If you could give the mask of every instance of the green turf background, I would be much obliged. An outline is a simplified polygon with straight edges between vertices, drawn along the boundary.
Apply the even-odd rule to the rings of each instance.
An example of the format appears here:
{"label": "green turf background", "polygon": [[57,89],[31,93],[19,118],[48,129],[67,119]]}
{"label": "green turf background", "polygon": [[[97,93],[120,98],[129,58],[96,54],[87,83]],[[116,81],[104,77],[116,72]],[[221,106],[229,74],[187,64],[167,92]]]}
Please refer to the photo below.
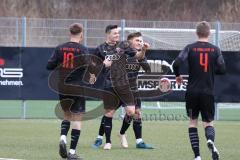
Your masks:
{"label": "green turf background", "polygon": [[[193,160],[193,157],[188,138],[187,131],[187,121],[163,121],[159,122],[153,121],[147,121],[143,122],[143,137],[146,142],[152,144],[157,149],[151,150],[140,150],[135,148],[135,142],[133,133],[131,127],[127,132],[127,137],[129,144],[129,149],[122,149],[117,136],[121,123],[118,119],[113,121],[112,141],[112,150],[108,151],[102,150],[104,149],[95,150],[90,147],[96,136],[98,127],[100,122],[97,120],[92,120],[83,122],[83,127],[80,139],[78,145],[78,153],[83,156],[87,160],[164,160]],[[21,119],[5,120],[1,119],[0,122],[0,157],[15,158],[31,160],[59,160],[58,151],[59,132],[60,120],[21,120]],[[221,159],[226,160],[238,160],[240,156],[239,148],[240,140],[238,136],[240,132],[240,123],[235,121],[236,122],[227,121],[229,122],[219,121],[216,124],[216,144],[221,154]],[[200,124],[199,126],[201,155],[203,160],[210,160],[210,155],[207,148],[203,130]]]}

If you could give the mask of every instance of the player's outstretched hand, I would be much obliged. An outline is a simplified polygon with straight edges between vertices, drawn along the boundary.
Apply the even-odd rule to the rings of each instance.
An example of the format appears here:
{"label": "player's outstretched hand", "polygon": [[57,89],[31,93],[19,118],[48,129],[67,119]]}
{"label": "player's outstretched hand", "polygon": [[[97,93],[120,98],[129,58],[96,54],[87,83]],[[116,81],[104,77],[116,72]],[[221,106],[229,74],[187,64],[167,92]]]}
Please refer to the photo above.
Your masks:
{"label": "player's outstretched hand", "polygon": [[95,74],[91,74],[90,72],[90,77],[89,82],[90,84],[94,84],[96,82],[96,78]]}
{"label": "player's outstretched hand", "polygon": [[183,81],[183,78],[181,76],[177,76],[176,79],[176,83],[179,85],[181,85]]}
{"label": "player's outstretched hand", "polygon": [[110,67],[112,63],[113,62],[107,59],[106,58],[103,62],[105,66],[106,67]]}

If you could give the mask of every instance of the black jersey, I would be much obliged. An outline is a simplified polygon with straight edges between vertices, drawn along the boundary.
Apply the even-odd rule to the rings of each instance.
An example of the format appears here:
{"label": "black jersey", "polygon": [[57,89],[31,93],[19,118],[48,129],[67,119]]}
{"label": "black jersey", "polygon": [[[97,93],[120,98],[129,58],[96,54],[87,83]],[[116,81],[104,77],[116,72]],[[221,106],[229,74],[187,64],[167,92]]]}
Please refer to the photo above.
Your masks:
{"label": "black jersey", "polygon": [[[88,64],[86,56],[80,56],[88,54],[88,49],[84,46],[78,43],[74,42],[67,42],[56,47],[51,57],[48,62],[47,67],[48,70],[52,70],[59,66],[59,74],[61,79],[61,77],[66,78],[64,81],[69,82],[78,82],[82,80],[82,76],[83,74],[84,68],[77,68],[81,65]],[[66,76],[67,73],[67,78],[64,76]]]}
{"label": "black jersey", "polygon": [[107,43],[106,42],[97,47],[95,54],[103,60],[107,59],[112,61],[112,65],[111,66],[104,69],[104,75],[106,79],[105,82],[104,86],[105,88],[112,87],[128,85],[129,83],[126,68],[126,60],[128,57],[132,57],[135,56],[136,52],[136,50],[130,47],[128,42],[124,41],[120,42],[118,42],[114,45],[110,45]]}
{"label": "black jersey", "polygon": [[137,79],[139,72],[140,68],[142,67],[143,70],[147,73],[151,72],[151,70],[150,66],[147,62],[147,59],[145,58],[142,60],[138,60],[134,57],[131,57],[127,59],[127,61],[126,68],[128,73],[128,77],[131,89],[133,90],[137,90]]}
{"label": "black jersey", "polygon": [[188,72],[189,76],[188,81],[187,92],[201,93],[213,95],[214,81],[214,75],[215,73],[219,74],[223,74],[225,71],[225,63],[222,54],[220,50],[217,46],[215,46],[210,43],[197,41],[197,42],[188,45],[184,48],[176,59],[173,65],[174,72],[176,76],[179,76],[179,68],[180,64],[186,60],[187,60],[188,66]]}

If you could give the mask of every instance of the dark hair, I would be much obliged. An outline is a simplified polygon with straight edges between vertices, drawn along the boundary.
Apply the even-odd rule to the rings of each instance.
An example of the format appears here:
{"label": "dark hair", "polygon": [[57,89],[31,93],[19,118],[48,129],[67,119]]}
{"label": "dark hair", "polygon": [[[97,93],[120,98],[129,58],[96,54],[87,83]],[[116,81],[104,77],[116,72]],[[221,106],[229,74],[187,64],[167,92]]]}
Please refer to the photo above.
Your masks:
{"label": "dark hair", "polygon": [[197,23],[196,30],[196,32],[199,38],[205,38],[209,36],[210,34],[210,24],[208,22],[204,21]]}
{"label": "dark hair", "polygon": [[130,34],[129,34],[127,38],[127,40],[130,40],[136,37],[141,37],[143,35],[139,32],[135,32]]}
{"label": "dark hair", "polygon": [[107,33],[111,31],[113,29],[119,28],[118,27],[118,25],[108,25],[107,27],[106,25],[105,32],[106,33]]}
{"label": "dark hair", "polygon": [[82,32],[83,30],[82,24],[78,23],[75,23],[71,24],[69,29],[71,34],[74,35],[76,35]]}

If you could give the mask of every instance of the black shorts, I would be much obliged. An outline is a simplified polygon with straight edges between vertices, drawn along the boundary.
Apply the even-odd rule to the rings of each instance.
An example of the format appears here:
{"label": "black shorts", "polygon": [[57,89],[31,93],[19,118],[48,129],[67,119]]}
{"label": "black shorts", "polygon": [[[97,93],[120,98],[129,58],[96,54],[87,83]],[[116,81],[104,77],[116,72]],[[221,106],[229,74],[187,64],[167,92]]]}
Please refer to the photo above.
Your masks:
{"label": "black shorts", "polygon": [[138,86],[136,81],[138,80],[135,79],[129,79],[129,81],[132,93],[133,93],[134,98],[135,108],[136,108],[140,109],[141,107],[141,101],[138,89]]}
{"label": "black shorts", "polygon": [[198,119],[199,113],[201,112],[202,121],[205,122],[210,122],[214,120],[215,110],[214,100],[214,96],[212,95],[203,94],[199,93],[186,93],[185,100],[186,98],[186,109],[188,117],[189,117],[192,119]]}
{"label": "black shorts", "polygon": [[140,109],[141,107],[141,100],[139,96],[139,92],[137,91],[133,91],[134,98],[135,104],[135,108],[136,108]]}
{"label": "black shorts", "polygon": [[[136,109],[141,109],[141,99],[139,97],[139,92],[137,91],[131,91],[133,92],[134,100],[134,104]],[[124,104],[121,103],[119,107],[122,105],[124,107],[125,107]]]}
{"label": "black shorts", "polygon": [[109,94],[104,94],[103,97],[104,108],[107,109],[112,109],[117,110],[120,106],[124,106],[135,105],[134,97],[133,94],[130,89],[129,85],[125,85],[120,87],[115,87],[105,88],[105,91],[107,91],[113,95],[114,97],[115,98],[109,97]]}
{"label": "black shorts", "polygon": [[64,112],[65,111],[69,111],[69,110],[73,113],[84,113],[85,111],[85,99],[84,97],[76,96],[65,95],[59,94],[59,98],[61,106]]}
{"label": "black shorts", "polygon": [[135,98],[135,108],[137,109],[141,109],[141,100],[137,98],[136,100]]}

